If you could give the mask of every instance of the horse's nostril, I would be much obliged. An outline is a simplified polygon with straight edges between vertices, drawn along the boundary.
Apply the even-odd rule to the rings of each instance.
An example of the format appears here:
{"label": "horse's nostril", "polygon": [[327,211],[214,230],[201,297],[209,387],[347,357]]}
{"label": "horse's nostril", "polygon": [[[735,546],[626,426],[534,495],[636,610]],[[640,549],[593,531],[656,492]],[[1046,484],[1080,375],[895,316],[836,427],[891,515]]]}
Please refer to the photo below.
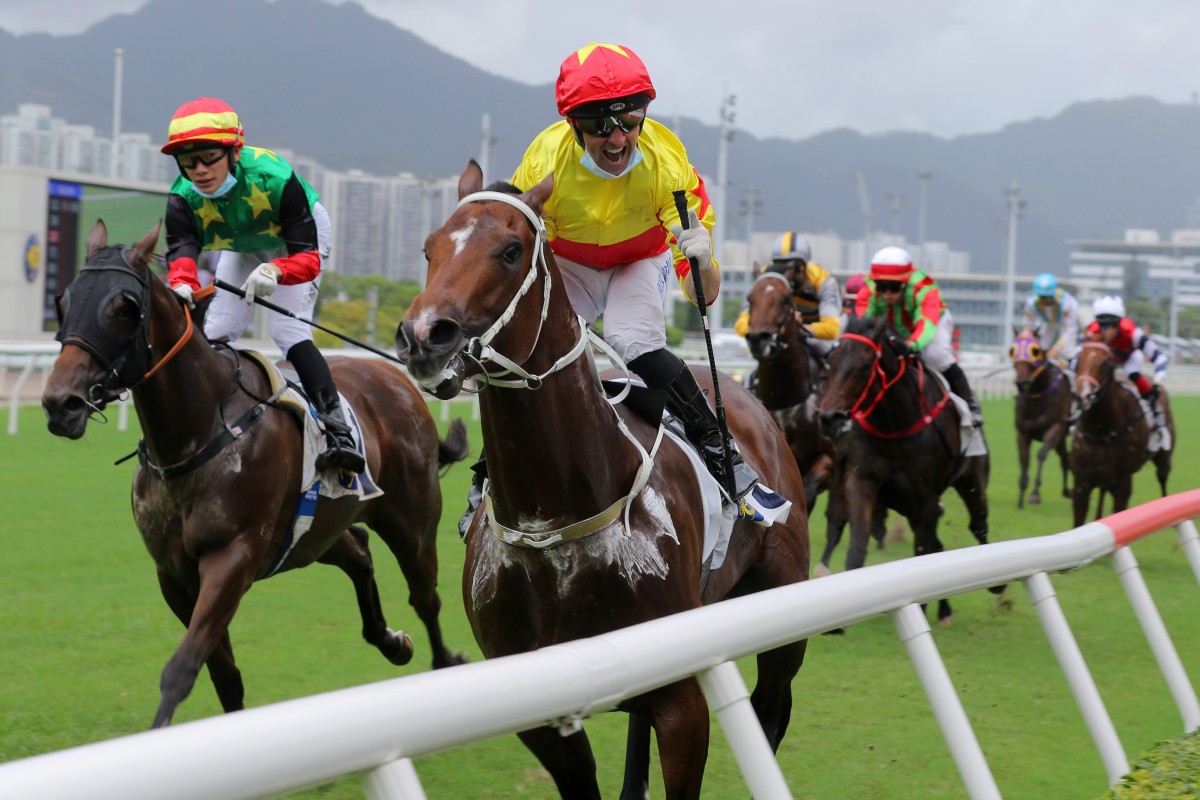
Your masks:
{"label": "horse's nostril", "polygon": [[430,345],[436,347],[448,347],[457,345],[462,335],[461,326],[455,321],[448,319],[439,319],[433,323],[430,330],[429,341]]}

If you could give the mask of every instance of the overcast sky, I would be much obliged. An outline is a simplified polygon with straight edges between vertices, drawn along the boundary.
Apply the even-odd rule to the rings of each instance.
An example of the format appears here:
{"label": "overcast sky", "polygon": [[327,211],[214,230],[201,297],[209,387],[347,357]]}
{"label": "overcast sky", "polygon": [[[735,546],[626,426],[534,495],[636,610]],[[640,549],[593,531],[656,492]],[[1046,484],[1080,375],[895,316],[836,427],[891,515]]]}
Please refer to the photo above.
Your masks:
{"label": "overcast sky", "polygon": [[[734,95],[735,126],[762,137],[804,138],[835,127],[850,127],[867,134],[911,129],[946,137],[997,130],[1008,123],[1055,115],[1073,102],[1144,95],[1172,103],[1191,103],[1200,89],[1200,0],[825,0],[702,0],[674,3],[616,0],[586,4],[549,0],[355,0],[368,11],[485,70],[533,85],[552,82],[565,55],[592,40],[630,45],[647,64],[659,93],[653,112],[664,121],[679,113],[716,125],[724,96]],[[111,14],[134,11],[148,0],[0,0],[0,27],[12,33],[76,34]],[[181,48],[202,51],[203,44],[178,31]],[[197,21],[203,19],[203,0],[197,0]]]}

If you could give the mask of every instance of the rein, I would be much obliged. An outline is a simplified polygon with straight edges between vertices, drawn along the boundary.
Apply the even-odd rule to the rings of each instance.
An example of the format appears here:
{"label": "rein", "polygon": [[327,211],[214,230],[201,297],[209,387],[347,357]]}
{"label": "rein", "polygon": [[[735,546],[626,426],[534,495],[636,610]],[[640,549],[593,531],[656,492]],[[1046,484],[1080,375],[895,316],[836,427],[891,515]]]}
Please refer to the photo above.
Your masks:
{"label": "rein", "polygon": [[[614,398],[605,396],[620,431],[633,445],[642,460],[630,491],[607,508],[592,517],[552,530],[527,531],[502,525],[495,517],[490,490],[485,492],[485,500],[491,529],[496,537],[511,545],[540,549],[596,532],[608,526],[624,513],[625,525],[629,528],[629,515],[633,500],[648,483],[653,464],[652,454],[657,452],[663,433],[662,426],[649,453],[632,435],[615,407],[630,391],[630,373],[627,366],[613,348],[589,328],[583,318],[576,316],[581,335],[568,352],[559,358],[542,374],[531,374],[518,363],[493,349],[489,344],[515,316],[517,305],[533,286],[539,272],[543,275],[543,298],[537,333],[525,361],[536,351],[549,311],[552,280],[545,256],[547,235],[544,221],[526,204],[515,195],[492,191],[481,191],[464,196],[455,209],[472,202],[499,201],[518,209],[529,220],[536,234],[536,247],[529,272],[506,309],[484,333],[468,341],[464,354],[479,365],[482,371],[477,379],[480,383],[499,388],[540,389],[546,378],[573,363],[585,352],[591,361],[590,343],[605,352],[611,362],[626,374],[625,386]],[[487,364],[496,364],[504,369],[501,373],[487,372]]]}
{"label": "rein", "polygon": [[[890,439],[900,439],[912,437],[934,422],[948,403],[950,395],[947,391],[934,406],[929,407],[925,395],[925,369],[923,364],[918,364],[917,372],[920,418],[913,424],[899,431],[883,431],[869,422],[868,418],[891,389],[906,373],[908,359],[900,359],[900,367],[894,377],[889,381],[881,363],[881,345],[870,338],[856,333],[846,333],[840,338],[862,342],[874,350],[874,361],[867,384],[850,410],[850,417],[868,433],[879,438]],[[868,400],[868,396],[877,378],[879,379],[879,388],[866,410],[861,408]]]}

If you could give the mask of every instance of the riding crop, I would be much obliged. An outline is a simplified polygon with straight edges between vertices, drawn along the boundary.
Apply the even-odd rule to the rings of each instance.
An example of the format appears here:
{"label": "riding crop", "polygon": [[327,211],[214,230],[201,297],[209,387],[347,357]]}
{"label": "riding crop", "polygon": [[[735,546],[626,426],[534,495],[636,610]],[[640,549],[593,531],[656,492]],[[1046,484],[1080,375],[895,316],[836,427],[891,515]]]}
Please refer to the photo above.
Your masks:
{"label": "riding crop", "polygon": [[[299,316],[285,308],[256,296],[252,301],[271,310],[316,328],[351,344],[371,352],[384,358],[399,364],[404,364],[396,356],[311,320]],[[246,293],[240,288],[219,279],[214,279],[213,284],[219,288],[244,298]]]}
{"label": "riding crop", "polygon": [[[717,419],[722,436],[722,452],[726,482],[726,489],[731,499],[736,493],[730,444],[730,438],[723,404],[720,392],[706,304],[699,265],[697,259],[689,258],[693,279],[695,295],[701,319],[711,373],[714,399]],[[689,229],[689,217],[685,190],[675,190],[673,194],[682,229]]]}

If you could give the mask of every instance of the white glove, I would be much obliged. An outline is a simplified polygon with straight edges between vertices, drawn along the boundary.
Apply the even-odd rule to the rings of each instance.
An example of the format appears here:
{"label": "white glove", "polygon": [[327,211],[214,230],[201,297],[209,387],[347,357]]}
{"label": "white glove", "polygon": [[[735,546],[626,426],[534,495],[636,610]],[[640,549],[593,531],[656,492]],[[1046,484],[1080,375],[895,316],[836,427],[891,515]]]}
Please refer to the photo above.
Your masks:
{"label": "white glove", "polygon": [[191,286],[185,283],[180,283],[171,287],[171,291],[177,295],[182,302],[190,308],[194,308],[193,294],[193,290]]}
{"label": "white glove", "polygon": [[712,268],[712,242],[708,231],[700,222],[695,210],[689,209],[689,228],[684,231],[680,225],[671,226],[670,230],[676,239],[680,250],[687,258],[694,259],[699,269],[703,271]]}
{"label": "white glove", "polygon": [[266,298],[273,294],[278,285],[278,280],[282,273],[278,267],[271,263],[263,263],[252,272],[243,285],[244,299],[247,304],[253,304],[256,297]]}

